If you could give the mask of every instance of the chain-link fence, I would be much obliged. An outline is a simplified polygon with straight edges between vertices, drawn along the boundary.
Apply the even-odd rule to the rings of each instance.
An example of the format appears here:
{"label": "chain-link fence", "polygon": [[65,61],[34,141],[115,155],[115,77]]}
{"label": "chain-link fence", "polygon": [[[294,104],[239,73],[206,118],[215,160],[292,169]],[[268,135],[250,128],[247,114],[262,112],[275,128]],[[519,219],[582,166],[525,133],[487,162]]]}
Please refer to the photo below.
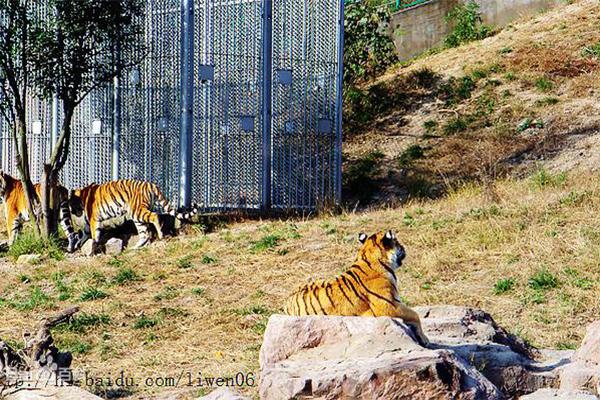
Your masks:
{"label": "chain-link fence", "polygon": [[[119,178],[143,179],[157,183],[174,203],[184,194],[206,210],[283,208],[310,209],[339,201],[341,193],[341,63],[343,36],[343,0],[313,0],[302,2],[287,0],[148,0],[142,20],[146,55],[141,65],[128,69],[113,84],[90,94],[78,108],[74,119],[70,155],[62,175],[63,184],[72,188]],[[31,99],[29,103],[28,125],[33,179],[38,179],[56,137],[59,106],[56,101]],[[0,137],[0,168],[15,174],[14,152],[7,127],[3,126]],[[192,125],[182,124],[182,111],[187,105],[182,100],[186,81],[192,89]],[[191,160],[186,158],[183,139],[186,134],[191,140]],[[187,69],[181,60],[193,56],[193,67]],[[191,174],[187,187],[181,173]],[[187,16],[193,19],[193,24],[182,23]],[[186,4],[193,5],[186,13]]]}

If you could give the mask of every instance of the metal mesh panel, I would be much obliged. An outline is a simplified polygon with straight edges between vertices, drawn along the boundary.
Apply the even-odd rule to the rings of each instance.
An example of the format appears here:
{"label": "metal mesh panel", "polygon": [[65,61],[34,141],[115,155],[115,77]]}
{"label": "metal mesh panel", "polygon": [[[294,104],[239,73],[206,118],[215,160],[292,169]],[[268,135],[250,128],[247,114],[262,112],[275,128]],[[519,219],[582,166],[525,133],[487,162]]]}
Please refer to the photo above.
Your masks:
{"label": "metal mesh panel", "polygon": [[274,207],[289,208],[315,208],[325,202],[335,199],[337,195],[337,180],[339,164],[336,155],[338,140],[338,116],[337,99],[339,66],[338,61],[339,30],[337,22],[339,18],[339,2],[335,0],[314,0],[299,2],[289,1],[274,2],[273,17],[273,60],[272,181],[272,202]]}
{"label": "metal mesh panel", "polygon": [[99,89],[89,94],[77,108],[73,117],[70,150],[67,162],[63,171],[63,182],[70,187],[81,187],[110,180],[111,174],[111,156],[112,110],[113,106],[112,97],[112,86],[103,89]]}
{"label": "metal mesh panel", "polygon": [[179,135],[180,107],[180,80],[179,71],[180,49],[180,2],[175,0],[148,1],[144,18],[145,46],[148,54],[140,67],[130,69],[122,78],[122,120],[120,146],[119,176],[123,178],[133,178],[151,181],[158,184],[164,193],[175,203],[178,197]]}
{"label": "metal mesh panel", "polygon": [[207,209],[226,208],[258,208],[261,202],[262,124],[261,110],[262,82],[261,37],[262,23],[261,2],[256,0],[228,1],[201,0],[195,2],[195,51],[194,118],[193,200]]}
{"label": "metal mesh panel", "polygon": [[[264,198],[270,197],[273,207],[311,209],[339,197],[341,148],[339,85],[341,33],[339,0],[273,1],[272,48],[264,48],[269,25],[264,22],[263,6],[266,0],[194,0],[194,129],[193,133],[192,200],[205,209],[260,208]],[[115,93],[112,85],[90,94],[76,110],[72,127],[71,152],[63,173],[63,183],[69,187],[79,187],[112,179],[113,133],[121,132],[117,148],[119,170],[117,176],[154,181],[173,202],[178,202],[179,180],[181,101],[181,0],[147,0],[144,16],[140,16],[144,29],[144,43],[148,54],[140,66],[125,71],[120,78],[120,126],[113,126]],[[30,98],[28,104],[29,137],[33,179],[39,179],[43,162],[49,156],[52,119],[52,102]],[[0,167],[14,174],[14,151],[6,124],[2,123],[0,131]],[[263,103],[264,89],[272,89],[271,148],[263,139],[263,114],[269,106]],[[270,173],[271,193],[263,193],[263,154],[271,153]],[[263,82],[264,55],[272,51],[271,82]]]}

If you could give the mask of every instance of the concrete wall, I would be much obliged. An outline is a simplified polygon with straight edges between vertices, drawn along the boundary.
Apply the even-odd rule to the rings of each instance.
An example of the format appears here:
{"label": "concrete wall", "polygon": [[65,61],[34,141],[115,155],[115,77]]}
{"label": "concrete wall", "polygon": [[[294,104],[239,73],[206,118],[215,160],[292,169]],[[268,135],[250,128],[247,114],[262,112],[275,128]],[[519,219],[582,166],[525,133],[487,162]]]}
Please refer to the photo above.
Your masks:
{"label": "concrete wall", "polygon": [[[401,60],[406,60],[416,56],[431,48],[442,44],[445,36],[450,32],[450,26],[446,23],[445,18],[449,11],[462,0],[432,0],[404,10],[392,15],[390,23],[390,33],[397,49]],[[501,27],[524,15],[534,15],[559,3],[561,0],[475,0],[479,5],[484,23],[497,27]]]}

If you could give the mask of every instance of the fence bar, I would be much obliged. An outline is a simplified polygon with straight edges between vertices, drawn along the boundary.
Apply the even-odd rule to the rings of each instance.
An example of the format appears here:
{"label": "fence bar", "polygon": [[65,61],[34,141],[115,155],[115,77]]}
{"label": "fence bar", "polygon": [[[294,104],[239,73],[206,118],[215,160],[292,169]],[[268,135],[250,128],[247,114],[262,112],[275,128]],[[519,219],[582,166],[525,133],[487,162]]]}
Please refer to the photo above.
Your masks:
{"label": "fence bar", "polygon": [[344,57],[344,0],[339,0],[340,6],[338,25],[338,54],[337,58],[338,66],[337,98],[336,105],[337,128],[334,153],[335,157],[335,166],[336,170],[335,175],[335,189],[334,198],[337,205],[341,204],[342,186],[342,133],[343,125],[342,121],[343,111],[343,89]]}
{"label": "fence bar", "polygon": [[50,147],[49,154],[52,154],[55,145],[58,139],[59,133],[59,120],[60,120],[59,116],[61,111],[60,102],[58,95],[54,94],[52,98],[52,113],[51,130],[51,134],[49,146]]}
{"label": "fence bar", "polygon": [[113,78],[113,121],[112,144],[112,179],[115,180],[119,179],[120,142],[121,134],[121,94],[120,78],[119,74]]}
{"label": "fence bar", "polygon": [[272,154],[271,142],[272,120],[272,52],[272,0],[263,0],[263,30],[262,34],[263,38],[262,51],[263,75],[262,118],[263,122],[262,133],[262,192],[261,205],[263,209],[269,209],[271,206],[271,192],[272,164],[271,160]]}
{"label": "fence bar", "polygon": [[180,206],[189,207],[191,204],[191,190],[193,161],[192,154],[193,120],[193,92],[194,78],[193,74],[194,68],[193,64],[194,60],[194,4],[193,0],[181,0],[181,96],[180,148],[180,166],[179,170],[180,184]]}

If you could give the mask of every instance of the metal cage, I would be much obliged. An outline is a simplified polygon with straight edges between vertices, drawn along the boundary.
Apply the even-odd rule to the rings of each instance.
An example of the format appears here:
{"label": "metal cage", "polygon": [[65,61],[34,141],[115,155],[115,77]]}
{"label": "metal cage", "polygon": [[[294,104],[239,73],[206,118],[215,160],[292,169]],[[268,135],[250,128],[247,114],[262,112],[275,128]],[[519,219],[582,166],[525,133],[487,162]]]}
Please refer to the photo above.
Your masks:
{"label": "metal cage", "polygon": [[[283,0],[147,0],[144,15],[140,16],[144,33],[143,42],[148,53],[141,64],[124,72],[109,85],[88,95],[74,116],[70,155],[62,176],[63,184],[71,188],[122,178],[135,178],[156,182],[172,201],[184,205],[194,202],[205,210],[248,209],[313,209],[340,201],[341,191],[341,95],[343,28],[343,0],[308,0],[304,2]],[[60,107],[56,99],[32,99],[28,103],[29,141],[33,178],[37,180],[57,136]],[[7,127],[3,121],[0,137],[0,168],[15,174],[14,151]]]}

